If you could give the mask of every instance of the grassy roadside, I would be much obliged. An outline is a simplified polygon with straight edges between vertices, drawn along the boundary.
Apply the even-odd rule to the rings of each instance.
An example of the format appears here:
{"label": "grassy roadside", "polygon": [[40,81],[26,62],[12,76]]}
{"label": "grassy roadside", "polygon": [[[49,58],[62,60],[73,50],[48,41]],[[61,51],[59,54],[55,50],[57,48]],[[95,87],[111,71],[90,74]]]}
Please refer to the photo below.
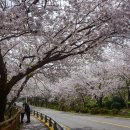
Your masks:
{"label": "grassy roadside", "polygon": [[74,112],[70,112],[72,113],[86,115],[86,114],[89,115],[102,116],[111,117],[115,117],[126,118],[130,118],[130,109],[122,109],[119,111],[116,112],[118,113],[113,113],[112,110],[107,111],[107,113],[102,113],[98,112],[100,113],[94,113],[94,114],[87,112],[89,113],[85,113],[79,112],[79,113],[72,111]]}
{"label": "grassy roadside", "polygon": [[120,110],[117,114],[106,113],[108,114],[100,114],[98,115],[105,116],[116,117],[129,118],[130,118],[130,110],[128,109],[124,109]]}

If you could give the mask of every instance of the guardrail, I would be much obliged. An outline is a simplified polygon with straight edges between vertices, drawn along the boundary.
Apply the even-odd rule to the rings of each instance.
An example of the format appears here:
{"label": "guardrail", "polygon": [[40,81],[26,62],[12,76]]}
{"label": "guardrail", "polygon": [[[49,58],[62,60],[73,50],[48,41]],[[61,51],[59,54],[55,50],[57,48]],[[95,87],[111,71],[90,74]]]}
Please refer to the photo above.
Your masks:
{"label": "guardrail", "polygon": [[32,114],[38,118],[40,118],[40,120],[44,120],[45,123],[48,123],[48,126],[53,128],[53,130],[65,130],[65,128],[64,128],[60,125],[54,120],[50,117],[46,115],[41,113],[34,110],[32,110]]}
{"label": "guardrail", "polygon": [[5,121],[0,123],[0,130],[15,130],[17,127],[18,129],[18,127],[20,123],[20,110],[18,110],[18,112],[11,118]]}

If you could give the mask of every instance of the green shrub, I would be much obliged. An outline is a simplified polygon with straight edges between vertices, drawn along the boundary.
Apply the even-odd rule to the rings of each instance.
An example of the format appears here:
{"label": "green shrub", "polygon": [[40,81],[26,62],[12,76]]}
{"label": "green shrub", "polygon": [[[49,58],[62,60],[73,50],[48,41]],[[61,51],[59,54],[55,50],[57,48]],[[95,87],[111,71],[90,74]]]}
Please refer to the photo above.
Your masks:
{"label": "green shrub", "polygon": [[85,109],[81,109],[80,112],[83,113],[88,113],[89,111],[86,107]]}
{"label": "green shrub", "polygon": [[119,109],[112,109],[112,114],[115,115],[119,113]]}
{"label": "green shrub", "polygon": [[112,99],[107,97],[104,98],[103,102],[104,106],[108,108],[109,109],[113,109],[114,108],[119,109],[127,107],[126,106],[125,102],[124,101],[121,97],[117,96],[113,96]]}
{"label": "green shrub", "polygon": [[111,106],[113,102],[111,101],[105,101],[104,104],[105,107],[109,109],[111,109]]}
{"label": "green shrub", "polygon": [[89,103],[87,103],[86,107],[89,109],[93,108],[98,107],[97,103],[95,101],[91,100],[90,99]]}
{"label": "green shrub", "polygon": [[100,111],[101,114],[108,114],[109,112],[110,111],[106,108],[101,108]]}
{"label": "green shrub", "polygon": [[111,105],[111,109],[116,109],[120,110],[121,108],[121,104],[119,102],[115,102]]}
{"label": "green shrub", "polygon": [[119,114],[123,116],[125,115],[126,117],[128,115],[129,117],[130,113],[129,114],[128,110],[121,110]]}
{"label": "green shrub", "polygon": [[75,108],[75,112],[78,112],[76,113],[80,112],[80,109],[79,108]]}
{"label": "green shrub", "polygon": [[114,96],[112,100],[114,102],[112,103],[118,102],[120,104],[120,108],[122,108],[126,107],[126,105],[124,101],[121,97],[117,96]]}
{"label": "green shrub", "polygon": [[128,107],[130,107],[130,100],[128,103]]}
{"label": "green shrub", "polygon": [[93,114],[99,114],[100,112],[99,108],[97,107],[93,108],[91,108],[90,113]]}

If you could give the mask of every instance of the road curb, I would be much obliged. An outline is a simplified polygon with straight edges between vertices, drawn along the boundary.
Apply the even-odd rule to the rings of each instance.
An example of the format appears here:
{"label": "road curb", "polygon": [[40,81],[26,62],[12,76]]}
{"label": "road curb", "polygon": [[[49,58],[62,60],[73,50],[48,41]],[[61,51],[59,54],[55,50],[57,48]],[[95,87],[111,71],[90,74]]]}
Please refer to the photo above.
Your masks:
{"label": "road curb", "polygon": [[[33,118],[34,117],[41,122],[46,126],[50,129],[48,130],[54,130],[53,127],[49,127],[49,123],[45,123],[45,120],[44,119],[42,120],[34,115],[32,113]],[[66,130],[70,130],[70,128],[60,123],[65,129]]]}
{"label": "road curb", "polygon": [[35,115],[31,115],[41,122],[46,126],[50,129],[48,130],[55,130],[51,127],[49,127],[49,124],[44,122],[46,121],[43,119],[42,121],[39,117],[38,119]]}

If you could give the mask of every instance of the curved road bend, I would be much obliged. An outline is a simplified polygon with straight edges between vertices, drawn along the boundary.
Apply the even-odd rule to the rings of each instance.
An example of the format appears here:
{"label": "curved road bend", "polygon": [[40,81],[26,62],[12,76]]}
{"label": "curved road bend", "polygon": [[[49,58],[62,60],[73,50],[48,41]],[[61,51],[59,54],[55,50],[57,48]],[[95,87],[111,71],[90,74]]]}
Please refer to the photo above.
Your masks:
{"label": "curved road bend", "polygon": [[130,119],[119,118],[107,117],[98,116],[88,115],[78,114],[66,112],[58,111],[50,109],[48,109],[37,107],[33,107],[33,109],[37,111],[47,115],[51,117],[56,121],[61,124],[68,127],[72,130],[130,130]]}

